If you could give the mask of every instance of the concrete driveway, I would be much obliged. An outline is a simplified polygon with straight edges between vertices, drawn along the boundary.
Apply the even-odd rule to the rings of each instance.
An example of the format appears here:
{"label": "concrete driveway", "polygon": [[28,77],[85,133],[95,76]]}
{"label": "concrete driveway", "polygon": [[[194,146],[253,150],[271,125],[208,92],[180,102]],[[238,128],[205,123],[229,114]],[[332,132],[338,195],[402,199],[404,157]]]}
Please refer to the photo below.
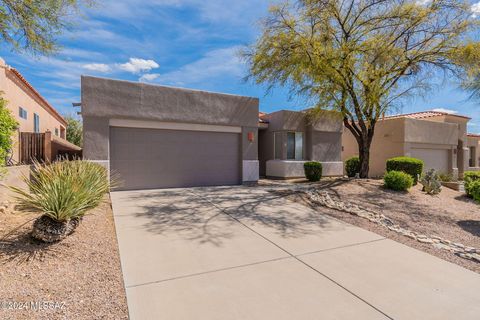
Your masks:
{"label": "concrete driveway", "polygon": [[423,319],[480,319],[480,275],[362,229],[343,223],[297,203],[289,201],[270,187],[239,187],[200,188],[117,192],[112,193],[113,208],[130,315],[131,319],[204,319],[208,320],[247,319],[336,319]]}

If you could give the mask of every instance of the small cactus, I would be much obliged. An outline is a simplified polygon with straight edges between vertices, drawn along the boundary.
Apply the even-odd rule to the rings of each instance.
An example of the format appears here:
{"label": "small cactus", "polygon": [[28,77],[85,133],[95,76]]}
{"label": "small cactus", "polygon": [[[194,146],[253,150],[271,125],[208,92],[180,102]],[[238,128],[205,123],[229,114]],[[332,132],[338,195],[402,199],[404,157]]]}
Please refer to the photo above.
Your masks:
{"label": "small cactus", "polygon": [[420,182],[423,186],[423,191],[424,191],[428,194],[437,194],[441,192],[442,186],[441,182],[437,173],[435,169],[431,169],[424,174],[423,174],[420,180]]}

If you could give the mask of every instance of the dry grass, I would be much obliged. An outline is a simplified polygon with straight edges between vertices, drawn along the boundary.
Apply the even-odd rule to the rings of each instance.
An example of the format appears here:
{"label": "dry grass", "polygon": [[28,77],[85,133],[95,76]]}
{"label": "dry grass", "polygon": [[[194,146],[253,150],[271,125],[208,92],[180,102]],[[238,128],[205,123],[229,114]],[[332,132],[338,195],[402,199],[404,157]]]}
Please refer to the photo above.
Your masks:
{"label": "dry grass", "polygon": [[61,303],[62,309],[53,309],[40,311],[26,310],[0,310],[0,319],[127,319],[128,314],[112,213],[110,203],[105,203],[84,217],[81,224],[74,233],[61,242],[52,244],[45,244],[32,239],[29,234],[33,220],[39,215],[25,214],[0,214],[0,301],[19,302],[42,301],[51,301]]}

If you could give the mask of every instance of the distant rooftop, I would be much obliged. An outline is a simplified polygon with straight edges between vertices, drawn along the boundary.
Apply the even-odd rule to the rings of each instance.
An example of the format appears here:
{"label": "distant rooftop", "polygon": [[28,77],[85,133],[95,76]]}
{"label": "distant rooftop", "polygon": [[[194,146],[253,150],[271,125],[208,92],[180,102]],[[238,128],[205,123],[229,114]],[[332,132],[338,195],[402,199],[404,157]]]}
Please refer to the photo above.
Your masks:
{"label": "distant rooftop", "polygon": [[264,119],[264,117],[268,114],[264,112],[259,112],[259,116],[258,114],[259,119],[259,123],[268,123],[268,120]]}
{"label": "distant rooftop", "polygon": [[441,116],[453,116],[462,118],[467,119],[472,119],[468,117],[461,115],[451,113],[436,111],[424,111],[422,112],[416,112],[412,113],[387,116],[383,117],[386,119],[405,118],[417,119],[421,119],[434,117]]}

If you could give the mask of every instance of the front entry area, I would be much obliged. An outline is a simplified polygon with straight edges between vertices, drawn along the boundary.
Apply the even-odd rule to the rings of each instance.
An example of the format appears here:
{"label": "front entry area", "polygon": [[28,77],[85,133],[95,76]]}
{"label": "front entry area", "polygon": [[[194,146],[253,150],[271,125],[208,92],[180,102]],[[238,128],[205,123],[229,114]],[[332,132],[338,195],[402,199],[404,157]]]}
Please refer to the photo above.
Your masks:
{"label": "front entry area", "polygon": [[111,174],[119,178],[120,185],[116,190],[127,190],[221,185],[235,185],[241,183],[241,150],[239,133],[158,129],[142,128],[110,127],[110,166]]}

